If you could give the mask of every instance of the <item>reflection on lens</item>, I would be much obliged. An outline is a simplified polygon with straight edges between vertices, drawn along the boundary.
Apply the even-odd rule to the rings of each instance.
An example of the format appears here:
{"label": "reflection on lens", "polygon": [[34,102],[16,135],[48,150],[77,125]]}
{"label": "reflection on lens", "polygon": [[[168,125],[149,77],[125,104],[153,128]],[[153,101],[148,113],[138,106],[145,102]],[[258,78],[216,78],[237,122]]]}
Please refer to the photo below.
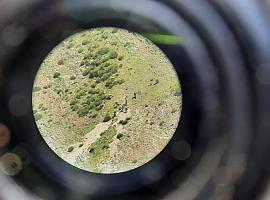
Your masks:
{"label": "reflection on lens", "polygon": [[154,158],[167,144],[172,137],[177,127],[181,111],[181,90],[179,81],[172,65],[160,49],[147,39],[140,35],[116,28],[96,28],[73,35],[58,45],[44,60],[36,77],[33,89],[33,112],[36,123],[43,138],[51,149],[64,160],[74,166],[87,171],[99,173],[117,173],[127,171],[139,167]]}

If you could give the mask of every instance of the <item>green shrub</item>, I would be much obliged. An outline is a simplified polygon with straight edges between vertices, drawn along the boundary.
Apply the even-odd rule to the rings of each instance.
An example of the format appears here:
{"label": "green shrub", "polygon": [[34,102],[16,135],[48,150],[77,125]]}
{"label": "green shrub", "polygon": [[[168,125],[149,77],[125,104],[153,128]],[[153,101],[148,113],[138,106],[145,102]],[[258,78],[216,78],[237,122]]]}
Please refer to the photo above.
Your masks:
{"label": "green shrub", "polygon": [[103,105],[100,105],[95,108],[96,111],[100,111],[103,107]]}
{"label": "green shrub", "polygon": [[67,48],[69,49],[73,47],[74,45],[75,44],[71,43],[69,44],[68,44]]}
{"label": "green shrub", "polygon": [[117,44],[116,40],[115,42],[114,40],[111,44],[111,45],[116,46]]}
{"label": "green shrub", "polygon": [[89,151],[89,153],[95,153],[95,149],[94,148],[90,148]]}
{"label": "green shrub", "polygon": [[138,162],[137,160],[133,160],[132,163],[134,164]]}
{"label": "green shrub", "polygon": [[124,79],[120,79],[119,81],[118,79],[118,84],[122,84],[126,81]]}
{"label": "green shrub", "polygon": [[83,48],[80,48],[78,51],[78,53],[82,53],[83,52]]}
{"label": "green shrub", "polygon": [[129,120],[125,119],[127,120],[123,120],[119,121],[119,124],[124,125],[126,125],[127,124]]}
{"label": "green shrub", "polygon": [[35,120],[37,121],[41,119],[43,117],[42,114],[40,114],[36,113],[34,116]]}
{"label": "green shrub", "polygon": [[116,59],[118,57],[118,53],[116,51],[112,51],[111,53],[110,51],[110,58],[112,59]]}
{"label": "green shrub", "polygon": [[104,47],[100,49],[96,52],[95,56],[96,54],[97,58],[99,56],[105,55],[105,54],[109,53],[110,49],[108,47]]}
{"label": "green shrub", "polygon": [[103,122],[107,122],[112,119],[111,115],[109,113],[105,113],[107,114],[104,116]]}
{"label": "green shrub", "polygon": [[92,115],[92,118],[96,118],[98,115],[99,114],[95,113]]}
{"label": "green shrub", "polygon": [[172,113],[174,113],[178,110],[175,108],[173,108],[171,112]]}
{"label": "green shrub", "polygon": [[162,121],[159,123],[159,126],[163,126],[165,123],[166,122]]}
{"label": "green shrub", "polygon": [[101,61],[103,62],[101,63],[104,63],[110,60],[111,58],[108,56],[104,57],[103,57]]}
{"label": "green shrub", "polygon": [[76,104],[80,101],[76,100],[72,100],[70,103],[71,106]]}
{"label": "green shrub", "polygon": [[118,32],[118,28],[113,28],[112,33],[117,33]]}
{"label": "green shrub", "polygon": [[122,132],[121,134],[120,132],[117,136],[117,139],[121,139],[123,136]]}
{"label": "green shrub", "polygon": [[125,43],[124,47],[128,49],[132,47],[133,45],[133,44],[128,42],[126,43]]}
{"label": "green shrub", "polygon": [[82,45],[86,45],[90,43],[90,41],[88,40],[83,40],[82,43]]}
{"label": "green shrub", "polygon": [[89,73],[89,78],[93,78],[98,76],[98,71],[96,70],[94,70]]}
{"label": "green shrub", "polygon": [[157,85],[160,81],[157,79],[156,78],[154,85]]}
{"label": "green shrub", "polygon": [[53,78],[59,78],[61,74],[59,72],[55,72],[57,73],[54,73]]}
{"label": "green shrub", "polygon": [[62,59],[61,58],[58,62],[58,65],[63,65],[64,64],[64,60]]}
{"label": "green shrub", "polygon": [[48,109],[46,107],[42,107],[41,109],[42,111],[46,111]]}
{"label": "green shrub", "polygon": [[76,99],[80,99],[82,95],[81,94],[77,94],[75,97]]}
{"label": "green shrub", "polygon": [[82,75],[85,76],[89,75],[89,74],[91,71],[91,69],[87,68],[89,69],[86,69],[84,70]]}
{"label": "green shrub", "polygon": [[98,94],[100,92],[98,90],[93,88],[89,88],[88,91],[89,94]]}
{"label": "green shrub", "polygon": [[91,66],[91,64],[89,60],[86,60],[85,63],[86,66]]}
{"label": "green shrub", "polygon": [[75,80],[76,79],[76,75],[75,77],[74,75],[70,77],[70,80]]}
{"label": "green shrub", "polygon": [[86,65],[84,64],[87,63],[83,60],[82,62],[81,60],[80,66]]}
{"label": "green shrub", "polygon": [[111,73],[107,73],[105,74],[101,77],[101,81],[105,81],[110,78],[110,76],[113,74]]}
{"label": "green shrub", "polygon": [[71,145],[67,150],[67,152],[72,152],[74,149],[73,145],[72,147]]}
{"label": "green shrub", "polygon": [[91,53],[87,53],[89,54],[85,55],[83,59],[85,60],[90,59],[92,58],[92,54]]}
{"label": "green shrub", "polygon": [[86,116],[89,112],[89,109],[86,107],[82,107],[80,108],[79,108],[77,113],[79,116],[80,117]]}
{"label": "green shrub", "polygon": [[123,60],[124,56],[125,55],[119,55],[118,59],[119,61]]}
{"label": "green shrub", "polygon": [[33,87],[33,92],[37,92],[41,90],[41,88],[39,87],[35,87],[37,86]]}
{"label": "green shrub", "polygon": [[98,77],[95,81],[95,83],[99,84],[100,82],[101,84],[101,79],[99,78]]}
{"label": "green shrub", "polygon": [[72,111],[78,111],[79,107],[78,105],[72,105],[71,107]]}
{"label": "green shrub", "polygon": [[95,88],[97,85],[97,83],[93,82],[95,83],[93,83],[89,86],[91,86],[91,88]]}

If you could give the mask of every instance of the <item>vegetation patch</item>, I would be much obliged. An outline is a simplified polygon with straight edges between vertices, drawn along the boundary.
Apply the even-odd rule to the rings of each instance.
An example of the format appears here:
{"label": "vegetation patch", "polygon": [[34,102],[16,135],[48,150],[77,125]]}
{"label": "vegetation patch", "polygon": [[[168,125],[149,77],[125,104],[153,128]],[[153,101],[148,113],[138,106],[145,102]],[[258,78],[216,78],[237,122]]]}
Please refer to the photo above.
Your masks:
{"label": "vegetation patch", "polygon": [[37,92],[41,90],[41,88],[37,86],[36,86],[34,87],[33,88],[33,92]]}
{"label": "vegetation patch", "polygon": [[108,158],[109,154],[109,146],[113,141],[114,136],[115,138],[116,132],[116,127],[114,126],[112,127],[111,127],[107,130],[103,132],[102,136],[95,141],[90,147],[89,154],[90,152],[89,162],[93,165],[95,166],[103,161]]}

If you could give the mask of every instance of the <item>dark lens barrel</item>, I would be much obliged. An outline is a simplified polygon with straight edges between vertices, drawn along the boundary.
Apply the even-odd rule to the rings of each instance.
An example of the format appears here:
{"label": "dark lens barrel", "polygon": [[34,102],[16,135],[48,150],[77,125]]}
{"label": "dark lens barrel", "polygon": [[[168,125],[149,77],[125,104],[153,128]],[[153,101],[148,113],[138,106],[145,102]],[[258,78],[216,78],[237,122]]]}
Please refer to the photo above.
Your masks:
{"label": "dark lens barrel", "polygon": [[[98,0],[28,1],[20,2],[3,0],[0,5],[0,122],[8,127],[11,133],[11,142],[4,148],[0,149],[1,156],[8,152],[16,152],[27,160],[25,167],[17,176],[12,177],[1,174],[0,183],[0,197],[6,199],[18,197],[28,199],[39,197],[43,199],[146,199],[246,199],[256,199],[268,179],[269,171],[268,153],[270,146],[269,124],[270,114],[270,32],[269,17],[265,5],[254,0],[238,1],[229,0],[223,1],[213,0],[209,1],[171,0],[156,1],[152,0]],[[177,37],[181,42],[173,43],[160,42],[152,40],[167,56],[173,64],[181,83],[183,98],[183,107],[180,122],[173,138],[164,150],[157,157],[147,164],[137,169],[125,173],[102,175],[86,172],[70,166],[54,154],[44,142],[34,121],[32,110],[32,88],[36,74],[43,60],[52,49],[66,38],[75,33],[97,27],[115,27],[122,28],[145,35],[169,35]],[[190,155],[185,159],[178,159],[175,152],[182,155]],[[152,179],[150,174],[159,174],[159,179]]]}

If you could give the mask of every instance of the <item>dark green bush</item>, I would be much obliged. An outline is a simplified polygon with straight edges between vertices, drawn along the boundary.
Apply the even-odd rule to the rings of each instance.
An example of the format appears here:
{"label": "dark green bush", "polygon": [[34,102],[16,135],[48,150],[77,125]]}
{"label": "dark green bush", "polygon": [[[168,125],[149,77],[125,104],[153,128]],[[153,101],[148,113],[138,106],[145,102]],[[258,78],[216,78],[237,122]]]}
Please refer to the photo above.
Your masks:
{"label": "dark green bush", "polygon": [[117,136],[117,139],[121,139],[123,136],[122,132],[121,134],[120,132]]}
{"label": "dark green bush", "polygon": [[43,117],[42,114],[40,114],[36,113],[34,116],[35,120],[37,121],[41,119]]}
{"label": "dark green bush", "polygon": [[95,149],[94,148],[90,148],[89,153],[95,153]]}
{"label": "dark green bush", "polygon": [[71,145],[67,150],[68,152],[72,152],[74,149],[73,145],[72,147]]}
{"label": "dark green bush", "polygon": [[83,61],[85,60],[81,61],[80,66],[81,66],[85,65],[85,61]]}
{"label": "dark green bush", "polygon": [[111,116],[108,112],[104,117],[103,122],[107,122],[113,118]]}
{"label": "dark green bush", "polygon": [[92,115],[92,118],[96,118],[98,115],[99,114],[95,113]]}
{"label": "dark green bush", "polygon": [[156,78],[154,85],[157,85],[159,82],[158,78],[157,80]]}
{"label": "dark green bush", "polygon": [[115,42],[114,40],[111,44],[111,45],[116,46],[117,44],[116,40]]}
{"label": "dark green bush", "polygon": [[123,60],[124,56],[125,55],[119,55],[118,59],[119,61]]}
{"label": "dark green bush", "polygon": [[123,120],[119,121],[119,124],[124,125],[126,125],[127,124],[129,120],[125,119],[127,120]]}
{"label": "dark green bush", "polygon": [[118,57],[118,53],[116,51],[112,51],[111,53],[110,51],[110,58],[112,59],[116,59]]}
{"label": "dark green bush", "polygon": [[64,64],[64,60],[62,59],[61,58],[58,62],[58,65],[63,65]]}
{"label": "dark green bush", "polygon": [[106,74],[105,74],[101,77],[101,81],[105,81],[111,76],[109,76]]}
{"label": "dark green bush", "polygon": [[79,106],[77,105],[72,105],[71,107],[72,111],[77,111],[79,108]]}
{"label": "dark green bush", "polygon": [[82,43],[82,45],[86,45],[90,43],[90,41],[88,40],[83,40]]}
{"label": "dark green bush", "polygon": [[68,50],[69,49],[73,47],[74,45],[75,44],[71,43],[67,45]]}
{"label": "dark green bush", "polygon": [[99,84],[100,82],[101,84],[101,79],[99,78],[98,77],[95,81],[95,83]]}
{"label": "dark green bush", "polygon": [[89,109],[86,107],[81,107],[80,109],[79,107],[77,114],[78,112],[79,117],[81,117],[85,116],[89,113]]}
{"label": "dark green bush", "polygon": [[173,108],[171,112],[172,113],[174,113],[178,110],[175,108]]}
{"label": "dark green bush", "polygon": [[92,58],[92,54],[91,53],[87,53],[89,54],[85,55],[83,59],[85,60],[90,59]]}
{"label": "dark green bush", "polygon": [[75,80],[76,78],[74,75],[70,77],[70,80]]}
{"label": "dark green bush", "polygon": [[89,88],[88,91],[89,94],[98,94],[100,92],[98,90],[93,88]]}
{"label": "dark green bush", "polygon": [[103,107],[103,105],[100,105],[95,108],[97,110],[95,111],[100,111]]}
{"label": "dark green bush", "polygon": [[89,74],[91,71],[91,69],[86,69],[84,70],[82,75],[85,76],[89,75]]}
{"label": "dark green bush", "polygon": [[91,88],[95,88],[97,85],[97,83],[93,82],[95,83],[93,83],[89,86],[91,86]]}
{"label": "dark green bush", "polygon": [[70,103],[71,106],[76,104],[80,101],[76,100],[72,100]]}
{"label": "dark green bush", "polygon": [[39,87],[35,87],[37,86],[33,87],[33,92],[37,92],[41,90],[41,88]]}
{"label": "dark green bush", "polygon": [[123,46],[126,47],[128,49],[132,47],[133,45],[134,44],[128,42]]}
{"label": "dark green bush", "polygon": [[99,77],[98,76],[98,71],[96,70],[94,70],[89,73],[89,78]]}
{"label": "dark green bush", "polygon": [[109,53],[110,49],[108,47],[104,47],[100,49],[96,52],[96,56],[101,56],[106,54]]}
{"label": "dark green bush", "polygon": [[117,28],[113,28],[112,33],[117,33],[118,31],[118,29]]}
{"label": "dark green bush", "polygon": [[101,63],[104,63],[110,60],[111,58],[108,56],[104,56],[106,57],[103,57],[101,61],[103,62]]}
{"label": "dark green bush", "polygon": [[126,81],[124,79],[120,79],[119,81],[118,79],[118,84],[122,84]]}
{"label": "dark green bush", "polygon": [[162,121],[159,123],[159,126],[163,126],[165,123],[166,122]]}
{"label": "dark green bush", "polygon": [[78,53],[82,53],[83,52],[83,48],[80,48],[78,51]]}
{"label": "dark green bush", "polygon": [[59,78],[61,74],[59,72],[55,72],[57,73],[54,73],[53,78]]}

